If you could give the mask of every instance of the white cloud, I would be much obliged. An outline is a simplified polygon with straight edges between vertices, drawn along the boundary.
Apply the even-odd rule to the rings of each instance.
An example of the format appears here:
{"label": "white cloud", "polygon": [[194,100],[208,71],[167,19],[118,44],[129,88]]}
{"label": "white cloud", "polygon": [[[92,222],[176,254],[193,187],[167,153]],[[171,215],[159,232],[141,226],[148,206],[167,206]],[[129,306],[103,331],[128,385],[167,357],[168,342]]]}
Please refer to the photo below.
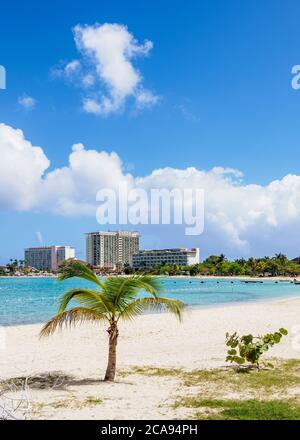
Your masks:
{"label": "white cloud", "polygon": [[[0,123],[0,210],[21,211],[26,210],[48,212],[68,216],[95,216],[97,206],[95,200],[97,191],[102,188],[117,189],[120,182],[126,181],[130,188],[142,188],[148,190],[152,188],[199,188],[205,190],[205,231],[202,236],[193,238],[191,245],[199,244],[212,252],[223,251],[238,255],[246,255],[259,250],[263,253],[278,251],[299,253],[300,238],[300,175],[288,175],[267,185],[243,184],[241,171],[230,168],[215,167],[208,171],[201,170],[191,167],[185,169],[165,168],[155,170],[149,175],[138,177],[125,173],[120,157],[115,153],[87,149],[81,144],[74,144],[66,166],[49,171],[50,162],[41,148],[34,146],[26,139],[21,131]],[[182,229],[182,234],[177,231],[173,236],[173,240],[180,240],[179,245],[186,243]]]}
{"label": "white cloud", "polygon": [[79,70],[81,67],[80,62],[78,60],[74,60],[66,64],[65,68],[64,66],[64,71],[66,75],[70,75],[75,72]]}
{"label": "white cloud", "polygon": [[69,62],[62,61],[57,65],[50,69],[50,73],[53,79],[64,79],[68,83],[72,84],[73,86],[81,88],[88,81],[84,79],[86,75],[84,71],[83,67],[80,61],[76,59]]}
{"label": "white cloud", "polygon": [[41,191],[40,205],[44,210],[44,203],[49,204],[51,210],[59,214],[75,216],[82,215],[95,215],[95,199],[97,191],[101,188],[105,187],[117,189],[119,181],[127,180],[129,186],[133,186],[133,180],[132,176],[124,174],[122,170],[122,163],[116,152],[109,153],[102,151],[90,150],[86,150],[82,144],[74,144],[69,158],[69,162],[68,166],[56,169],[45,175],[40,187]]}
{"label": "white cloud", "polygon": [[143,108],[149,106],[155,105],[159,100],[159,97],[154,95],[150,92],[142,89],[142,90],[137,91],[135,96],[138,108]]}
{"label": "white cloud", "polygon": [[196,122],[200,121],[200,117],[198,116],[189,109],[187,105],[182,104],[178,104],[174,106],[174,110],[175,110],[181,113],[184,118],[188,121],[192,122]]}
{"label": "white cloud", "polygon": [[36,231],[36,237],[39,244],[39,245],[43,245],[43,236],[41,232],[40,231]]}
{"label": "white cloud", "polygon": [[87,88],[92,87],[95,83],[95,76],[91,74],[85,74],[82,79],[82,83],[83,87]]}
{"label": "white cloud", "polygon": [[33,208],[37,201],[37,196],[41,183],[42,176],[50,164],[42,149],[34,146],[25,138],[23,132],[2,123],[0,125],[0,203],[1,210],[25,210]]}
{"label": "white cloud", "polygon": [[126,26],[118,24],[97,24],[90,26],[77,25],[74,29],[74,36],[76,45],[82,56],[82,60],[74,60],[70,62],[52,70],[55,76],[62,76],[82,87],[85,92],[83,99],[83,109],[88,112],[104,116],[121,111],[129,98],[133,99],[139,109],[152,106],[158,102],[159,98],[152,92],[143,87],[143,78],[140,72],[134,65],[134,59],[148,55],[153,46],[152,42],[147,40],[140,45],[128,30]]}
{"label": "white cloud", "polygon": [[88,113],[100,114],[101,112],[101,108],[100,104],[96,101],[92,99],[84,99],[83,104],[83,109]]}
{"label": "white cloud", "polygon": [[25,94],[18,98],[18,102],[20,106],[21,106],[26,110],[30,110],[34,109],[37,103],[37,101],[32,97]]}

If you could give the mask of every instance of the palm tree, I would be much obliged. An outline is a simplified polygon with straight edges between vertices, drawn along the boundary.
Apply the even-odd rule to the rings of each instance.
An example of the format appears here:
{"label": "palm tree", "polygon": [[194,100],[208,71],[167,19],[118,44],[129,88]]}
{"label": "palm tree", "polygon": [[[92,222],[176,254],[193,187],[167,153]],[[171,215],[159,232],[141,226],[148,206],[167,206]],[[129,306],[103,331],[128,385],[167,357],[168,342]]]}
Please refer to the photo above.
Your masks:
{"label": "palm tree", "polygon": [[[60,300],[58,314],[48,321],[41,330],[40,337],[52,335],[59,328],[70,325],[75,325],[76,322],[106,322],[108,325],[109,345],[108,362],[104,381],[114,381],[116,370],[116,349],[119,332],[118,327],[119,320],[131,320],[145,311],[151,309],[165,309],[171,312],[181,321],[184,304],[179,300],[162,297],[160,295],[161,286],[158,280],[150,276],[145,275],[125,277],[116,276],[112,277],[108,277],[103,281],[99,280],[92,270],[82,262],[73,260],[68,262],[64,267],[62,272],[58,278],[60,281],[75,277],[81,278],[92,282],[97,286],[97,290],[92,290],[84,288],[71,289],[63,294]],[[78,303],[78,307],[67,308],[69,304],[73,299]],[[146,291],[150,296],[144,297],[138,296],[141,290]]]}
{"label": "palm tree", "polygon": [[280,263],[284,263],[288,261],[288,259],[286,255],[282,253],[279,253],[275,254],[275,259],[279,261]]}

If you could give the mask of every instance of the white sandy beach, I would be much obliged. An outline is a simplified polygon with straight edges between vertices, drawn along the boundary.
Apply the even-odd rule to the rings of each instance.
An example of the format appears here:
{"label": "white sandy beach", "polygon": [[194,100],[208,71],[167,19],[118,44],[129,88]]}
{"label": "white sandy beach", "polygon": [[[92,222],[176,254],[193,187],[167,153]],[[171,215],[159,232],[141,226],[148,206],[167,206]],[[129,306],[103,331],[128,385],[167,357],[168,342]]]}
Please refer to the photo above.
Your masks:
{"label": "white sandy beach", "polygon": [[[225,365],[226,348],[224,342],[226,331],[258,334],[274,331],[283,326],[290,332],[279,345],[271,349],[270,356],[285,358],[300,358],[300,315],[300,298],[277,301],[186,311],[183,323],[178,323],[173,316],[166,314],[145,315],[132,322],[121,323],[118,350],[118,368],[121,373],[114,384],[101,382],[106,368],[107,346],[105,327],[86,325],[69,330],[65,330],[48,339],[39,340],[38,335],[41,325],[29,325],[4,328],[6,347],[2,350],[0,360],[0,375],[2,380],[15,377],[38,375],[50,373],[58,378],[56,386],[30,390],[34,409],[33,418],[81,419],[85,418],[106,419],[143,419],[184,417],[186,415],[171,408],[170,404],[181,391],[175,377],[149,377],[136,374],[123,375],[125,371],[137,366],[154,366],[162,368],[174,368],[193,369],[211,368]],[[102,404],[86,404],[91,400],[100,399]]]}

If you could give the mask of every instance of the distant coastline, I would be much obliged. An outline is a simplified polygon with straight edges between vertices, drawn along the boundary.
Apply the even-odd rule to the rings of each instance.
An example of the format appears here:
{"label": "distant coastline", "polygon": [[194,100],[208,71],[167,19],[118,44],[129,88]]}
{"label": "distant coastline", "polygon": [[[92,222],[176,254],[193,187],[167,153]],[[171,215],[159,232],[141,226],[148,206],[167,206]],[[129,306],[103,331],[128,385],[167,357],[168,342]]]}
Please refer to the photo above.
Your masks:
{"label": "distant coastline", "polygon": [[[196,276],[188,275],[152,275],[158,278],[183,279],[192,279],[215,280],[224,280],[261,281],[288,281],[292,282],[298,277],[276,276],[268,276],[264,277],[244,275],[240,275],[236,276],[232,275],[194,275]],[[20,279],[18,278],[27,279],[57,278],[59,276],[55,274],[50,274],[48,275],[10,275],[0,276],[0,279]],[[126,277],[131,275],[121,274],[123,275],[117,275],[120,276]],[[109,276],[118,276],[114,275],[103,275],[103,277]]]}
{"label": "distant coastline", "polygon": [[193,276],[189,275],[156,275],[156,277],[161,278],[172,278],[176,279],[179,278],[187,279],[185,278],[198,279],[210,279],[214,280],[218,279],[241,280],[258,281],[262,281],[271,280],[277,281],[281,280],[288,281],[292,281],[296,278],[294,277],[280,276],[264,277],[244,275],[197,275]]}

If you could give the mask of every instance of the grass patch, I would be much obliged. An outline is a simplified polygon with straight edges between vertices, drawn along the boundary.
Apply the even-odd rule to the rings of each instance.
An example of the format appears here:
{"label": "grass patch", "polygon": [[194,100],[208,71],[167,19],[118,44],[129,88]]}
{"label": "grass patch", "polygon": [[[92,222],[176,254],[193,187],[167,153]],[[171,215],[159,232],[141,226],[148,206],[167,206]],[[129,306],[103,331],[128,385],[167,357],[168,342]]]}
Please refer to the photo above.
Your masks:
{"label": "grass patch", "polygon": [[139,374],[147,376],[151,376],[162,377],[169,376],[182,377],[183,373],[184,373],[182,369],[172,369],[166,368],[146,367],[133,367],[130,371],[130,373],[137,374]]}
{"label": "grass patch", "polygon": [[95,398],[95,397],[90,396],[85,399],[85,404],[89,405],[90,406],[99,405],[103,403],[103,400],[99,398]]}
{"label": "grass patch", "polygon": [[266,392],[275,390],[279,390],[283,391],[294,386],[300,385],[300,360],[291,359],[291,360],[280,361],[272,359],[274,368],[256,369],[248,369],[231,366],[223,368],[208,370],[199,370],[185,371],[181,369],[174,369],[150,367],[133,367],[130,371],[131,374],[139,374],[152,377],[177,377],[182,380],[183,384],[188,387],[191,386],[199,386],[210,383],[217,388],[229,386],[231,390],[238,390],[242,388],[252,390],[262,390]]}
{"label": "grass patch", "polygon": [[73,402],[72,400],[65,400],[63,401],[58,401],[54,402],[49,405],[50,406],[55,409],[64,408],[66,408],[72,406]]}
{"label": "grass patch", "polygon": [[46,407],[50,407],[54,409],[68,408],[79,409],[83,408],[86,406],[94,406],[99,405],[103,403],[103,400],[99,398],[96,398],[92,396],[88,396],[84,401],[80,401],[75,399],[68,399],[56,401],[46,404],[47,405],[43,404],[36,405],[36,409],[41,409]]}
{"label": "grass patch", "polygon": [[[201,370],[185,371],[181,369],[173,369],[149,367],[136,367],[130,370],[129,374],[139,374],[152,377],[177,377],[180,385],[179,396],[185,396],[176,401],[173,407],[177,409],[186,407],[195,409],[194,417],[198,419],[213,420],[300,420],[300,360],[280,360],[272,359],[273,368],[250,369],[231,366],[209,370]],[[292,399],[290,392],[296,392],[296,397]]]}
{"label": "grass patch", "polygon": [[220,385],[229,385],[231,389],[235,389],[248,388],[252,390],[262,390],[266,392],[277,389],[282,391],[294,386],[300,385],[300,360],[275,361],[274,362],[274,368],[256,369],[240,369],[235,367],[231,367],[222,369],[206,370],[198,370],[190,372],[185,372],[184,377],[184,381],[186,386],[199,385],[204,382],[213,382]]}
{"label": "grass patch", "polygon": [[[300,420],[300,404],[290,400],[286,401],[272,400],[268,401],[248,400],[203,400],[195,398],[189,398],[182,401],[182,406],[193,408],[201,408],[203,411],[195,413],[195,418],[201,420],[205,419],[206,420]],[[213,410],[213,414],[209,414],[211,410]]]}

